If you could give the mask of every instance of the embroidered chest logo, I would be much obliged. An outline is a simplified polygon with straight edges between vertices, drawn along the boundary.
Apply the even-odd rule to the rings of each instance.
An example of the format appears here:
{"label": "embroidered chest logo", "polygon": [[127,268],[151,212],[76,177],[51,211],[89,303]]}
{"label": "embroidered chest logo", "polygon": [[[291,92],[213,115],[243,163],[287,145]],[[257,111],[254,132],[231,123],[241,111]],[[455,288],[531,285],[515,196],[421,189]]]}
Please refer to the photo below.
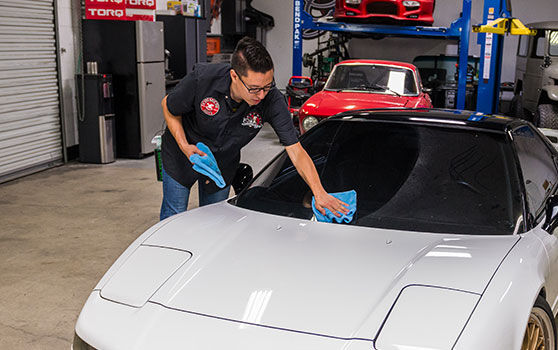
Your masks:
{"label": "embroidered chest logo", "polygon": [[257,129],[262,127],[263,123],[261,117],[257,112],[253,111],[248,114],[244,117],[241,126],[246,126]]}
{"label": "embroidered chest logo", "polygon": [[200,104],[200,108],[206,115],[213,116],[219,112],[220,107],[219,103],[215,98],[211,97],[207,97],[202,100]]}

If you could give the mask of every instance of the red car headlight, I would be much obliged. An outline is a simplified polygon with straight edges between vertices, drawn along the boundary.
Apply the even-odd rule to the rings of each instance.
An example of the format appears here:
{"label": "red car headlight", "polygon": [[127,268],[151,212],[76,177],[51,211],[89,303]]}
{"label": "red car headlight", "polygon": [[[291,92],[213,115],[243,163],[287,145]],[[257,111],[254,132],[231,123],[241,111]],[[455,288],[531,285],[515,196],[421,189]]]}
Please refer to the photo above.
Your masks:
{"label": "red car headlight", "polygon": [[303,127],[304,131],[308,131],[311,128],[318,124],[319,120],[319,119],[313,116],[306,116],[302,122],[302,129]]}
{"label": "red car headlight", "polygon": [[420,7],[420,3],[417,1],[403,1],[402,3],[404,7],[409,8],[416,8]]}

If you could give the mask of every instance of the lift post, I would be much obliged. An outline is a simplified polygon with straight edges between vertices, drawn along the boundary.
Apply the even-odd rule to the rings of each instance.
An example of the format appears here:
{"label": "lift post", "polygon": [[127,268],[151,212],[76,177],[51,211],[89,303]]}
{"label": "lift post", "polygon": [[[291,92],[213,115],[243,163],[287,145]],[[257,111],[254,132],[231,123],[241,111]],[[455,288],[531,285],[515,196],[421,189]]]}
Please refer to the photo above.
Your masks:
{"label": "lift post", "polygon": [[477,41],[481,48],[481,64],[479,74],[479,80],[477,102],[477,111],[489,114],[498,113],[498,106],[500,87],[502,61],[503,57],[503,46],[504,34],[521,35],[535,35],[537,31],[526,27],[517,19],[511,16],[511,5],[510,0],[484,0],[484,14],[483,21],[484,25],[477,25],[473,26],[473,31],[479,33]]}
{"label": "lift post", "polygon": [[293,19],[293,51],[292,76],[300,76],[302,73],[302,64],[303,48],[302,29],[310,29],[350,33],[384,34],[393,36],[431,38],[441,39],[456,40],[459,42],[459,72],[457,98],[456,108],[460,109],[464,109],[465,105],[467,70],[471,17],[472,0],[463,0],[462,15],[448,27],[405,26],[383,25],[359,24],[324,21],[314,21],[313,17],[303,10],[303,0],[294,0]]}

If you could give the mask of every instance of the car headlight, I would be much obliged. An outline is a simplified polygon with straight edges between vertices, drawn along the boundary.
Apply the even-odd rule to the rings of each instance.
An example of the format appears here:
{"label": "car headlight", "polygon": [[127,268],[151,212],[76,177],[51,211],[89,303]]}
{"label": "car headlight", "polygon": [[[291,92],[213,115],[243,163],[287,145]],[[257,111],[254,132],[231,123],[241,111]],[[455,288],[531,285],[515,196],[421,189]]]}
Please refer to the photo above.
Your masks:
{"label": "car headlight", "polygon": [[480,297],[476,294],[436,287],[418,286],[409,286],[404,288],[386,319],[376,340],[376,348],[381,350],[388,349],[451,349],[467,321]]}
{"label": "car headlight", "polygon": [[420,7],[420,3],[417,1],[404,1],[402,2],[403,6],[404,6],[408,8]]}
{"label": "car headlight", "polygon": [[361,4],[361,0],[346,0],[346,4],[353,5],[359,5]]}
{"label": "car headlight", "polygon": [[309,116],[305,117],[302,123],[302,126],[305,131],[307,131],[311,128],[318,124],[319,121],[318,118],[317,118],[313,116]]}

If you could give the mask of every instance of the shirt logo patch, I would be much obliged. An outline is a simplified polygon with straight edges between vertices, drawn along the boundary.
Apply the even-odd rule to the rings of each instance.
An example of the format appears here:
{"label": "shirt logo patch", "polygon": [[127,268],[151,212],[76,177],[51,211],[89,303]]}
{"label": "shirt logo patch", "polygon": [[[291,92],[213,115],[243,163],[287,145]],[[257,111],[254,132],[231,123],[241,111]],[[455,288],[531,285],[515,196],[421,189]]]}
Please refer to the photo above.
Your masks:
{"label": "shirt logo patch", "polygon": [[207,97],[202,100],[200,104],[200,108],[206,115],[213,116],[218,113],[220,107],[219,103],[215,98],[211,97]]}
{"label": "shirt logo patch", "polygon": [[253,128],[259,129],[264,125],[260,116],[257,112],[251,112],[245,116],[243,120],[241,125],[243,126],[247,126]]}

